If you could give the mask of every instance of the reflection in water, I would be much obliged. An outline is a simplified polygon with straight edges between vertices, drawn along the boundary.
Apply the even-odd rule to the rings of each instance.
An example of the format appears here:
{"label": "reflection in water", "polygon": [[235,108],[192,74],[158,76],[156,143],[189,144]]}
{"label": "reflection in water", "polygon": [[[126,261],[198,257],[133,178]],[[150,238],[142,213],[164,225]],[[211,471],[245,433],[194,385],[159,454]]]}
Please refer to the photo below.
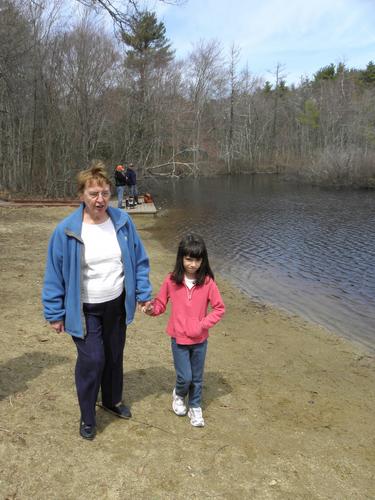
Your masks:
{"label": "reflection in water", "polygon": [[199,232],[205,237],[216,270],[253,298],[274,304],[323,324],[347,337],[358,340],[375,350],[375,269],[374,265],[375,245],[375,193],[370,191],[330,190],[306,186],[291,185],[283,182],[276,176],[239,176],[231,177],[159,182],[148,185],[148,189],[156,195],[157,205],[182,209],[175,212],[170,233],[170,241],[176,243],[182,234],[188,230]]}

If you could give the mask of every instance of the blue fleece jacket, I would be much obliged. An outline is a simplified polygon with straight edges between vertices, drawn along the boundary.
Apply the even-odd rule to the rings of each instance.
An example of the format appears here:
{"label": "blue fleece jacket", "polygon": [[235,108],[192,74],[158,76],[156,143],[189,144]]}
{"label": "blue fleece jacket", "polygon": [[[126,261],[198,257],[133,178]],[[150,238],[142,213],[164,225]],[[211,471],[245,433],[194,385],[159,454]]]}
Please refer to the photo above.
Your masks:
{"label": "blue fleece jacket", "polygon": [[[83,243],[81,237],[84,203],[79,208],[58,224],[51,237],[49,242],[42,300],[44,308],[44,315],[47,321],[51,322],[63,320],[66,332],[73,336],[83,338],[86,333],[80,290],[81,284],[81,251]],[[125,298],[126,324],[131,323],[134,318],[136,303],[150,300],[152,291],[149,279],[149,259],[132,221],[125,211],[109,207],[107,211],[114,225],[121,251],[125,277]]]}

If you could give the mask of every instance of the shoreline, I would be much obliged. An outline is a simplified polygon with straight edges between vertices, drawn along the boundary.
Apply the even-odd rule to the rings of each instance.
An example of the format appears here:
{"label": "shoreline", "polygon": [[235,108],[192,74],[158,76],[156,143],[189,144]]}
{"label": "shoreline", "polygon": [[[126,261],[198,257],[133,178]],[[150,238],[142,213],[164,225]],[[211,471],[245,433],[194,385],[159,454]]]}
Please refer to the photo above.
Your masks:
{"label": "shoreline", "polygon": [[[170,407],[174,376],[169,340],[165,332],[166,314],[153,319],[139,314],[128,329],[125,356],[125,400],[132,408],[133,418],[126,422],[98,409],[98,433],[94,442],[84,442],[78,435],[79,415],[74,384],[75,348],[69,336],[51,333],[41,316],[40,293],[48,238],[57,222],[72,211],[66,208],[22,209],[0,209],[2,220],[0,235],[3,250],[0,259],[3,280],[0,330],[4,348],[0,355],[0,413],[1,457],[1,470],[0,493],[3,498],[52,498],[81,499],[97,497],[119,500],[126,497],[145,499],[221,498],[225,499],[326,498],[372,498],[375,487],[375,396],[375,360],[345,340],[316,325],[269,307],[255,303],[219,276],[217,280],[227,309],[224,319],[211,330],[206,366],[203,405],[206,426],[202,429],[193,429],[186,418],[175,416]],[[134,220],[150,257],[154,294],[174,262],[174,249],[166,250],[159,239],[158,218],[135,215]]]}
{"label": "shoreline", "polygon": [[314,329],[314,328],[322,330],[326,335],[335,337],[352,347],[356,351],[360,352],[367,356],[373,357],[375,360],[375,345],[369,344],[364,340],[359,337],[358,338],[330,327],[300,312],[294,312],[279,304],[275,304],[261,299],[257,300],[249,294],[238,287],[228,278],[223,277],[222,280],[227,281],[230,286],[234,288],[238,293],[242,294],[256,307],[258,306],[269,310],[284,316],[291,321],[298,321]]}

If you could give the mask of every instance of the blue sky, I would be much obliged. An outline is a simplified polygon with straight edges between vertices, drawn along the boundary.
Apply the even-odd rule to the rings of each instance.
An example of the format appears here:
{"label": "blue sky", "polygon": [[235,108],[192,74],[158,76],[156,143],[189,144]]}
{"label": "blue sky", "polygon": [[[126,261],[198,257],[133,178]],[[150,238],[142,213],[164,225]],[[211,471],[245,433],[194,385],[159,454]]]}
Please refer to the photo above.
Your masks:
{"label": "blue sky", "polygon": [[287,83],[298,83],[301,76],[312,76],[318,69],[331,63],[345,62],[347,67],[364,68],[371,59],[375,62],[375,0],[187,0],[183,6],[168,5],[155,0],[148,3],[149,8],[156,10],[159,20],[163,21],[167,30],[167,35],[176,51],[177,57],[185,57],[200,40],[219,40],[224,50],[224,56],[228,54],[232,43],[240,48],[240,67],[247,65],[253,75],[272,81],[272,74],[278,62],[283,66]]}

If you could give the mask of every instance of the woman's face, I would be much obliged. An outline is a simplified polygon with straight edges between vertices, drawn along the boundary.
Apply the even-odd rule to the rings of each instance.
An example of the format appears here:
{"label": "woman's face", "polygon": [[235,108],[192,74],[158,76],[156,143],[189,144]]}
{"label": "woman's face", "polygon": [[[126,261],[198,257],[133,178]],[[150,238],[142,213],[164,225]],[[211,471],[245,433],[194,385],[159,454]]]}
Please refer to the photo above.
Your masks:
{"label": "woman's face", "polygon": [[85,209],[88,214],[94,221],[98,221],[102,220],[106,218],[106,209],[107,211],[111,193],[109,184],[104,183],[100,185],[95,181],[90,181],[92,182],[87,182],[84,190],[79,199],[85,203]]}

